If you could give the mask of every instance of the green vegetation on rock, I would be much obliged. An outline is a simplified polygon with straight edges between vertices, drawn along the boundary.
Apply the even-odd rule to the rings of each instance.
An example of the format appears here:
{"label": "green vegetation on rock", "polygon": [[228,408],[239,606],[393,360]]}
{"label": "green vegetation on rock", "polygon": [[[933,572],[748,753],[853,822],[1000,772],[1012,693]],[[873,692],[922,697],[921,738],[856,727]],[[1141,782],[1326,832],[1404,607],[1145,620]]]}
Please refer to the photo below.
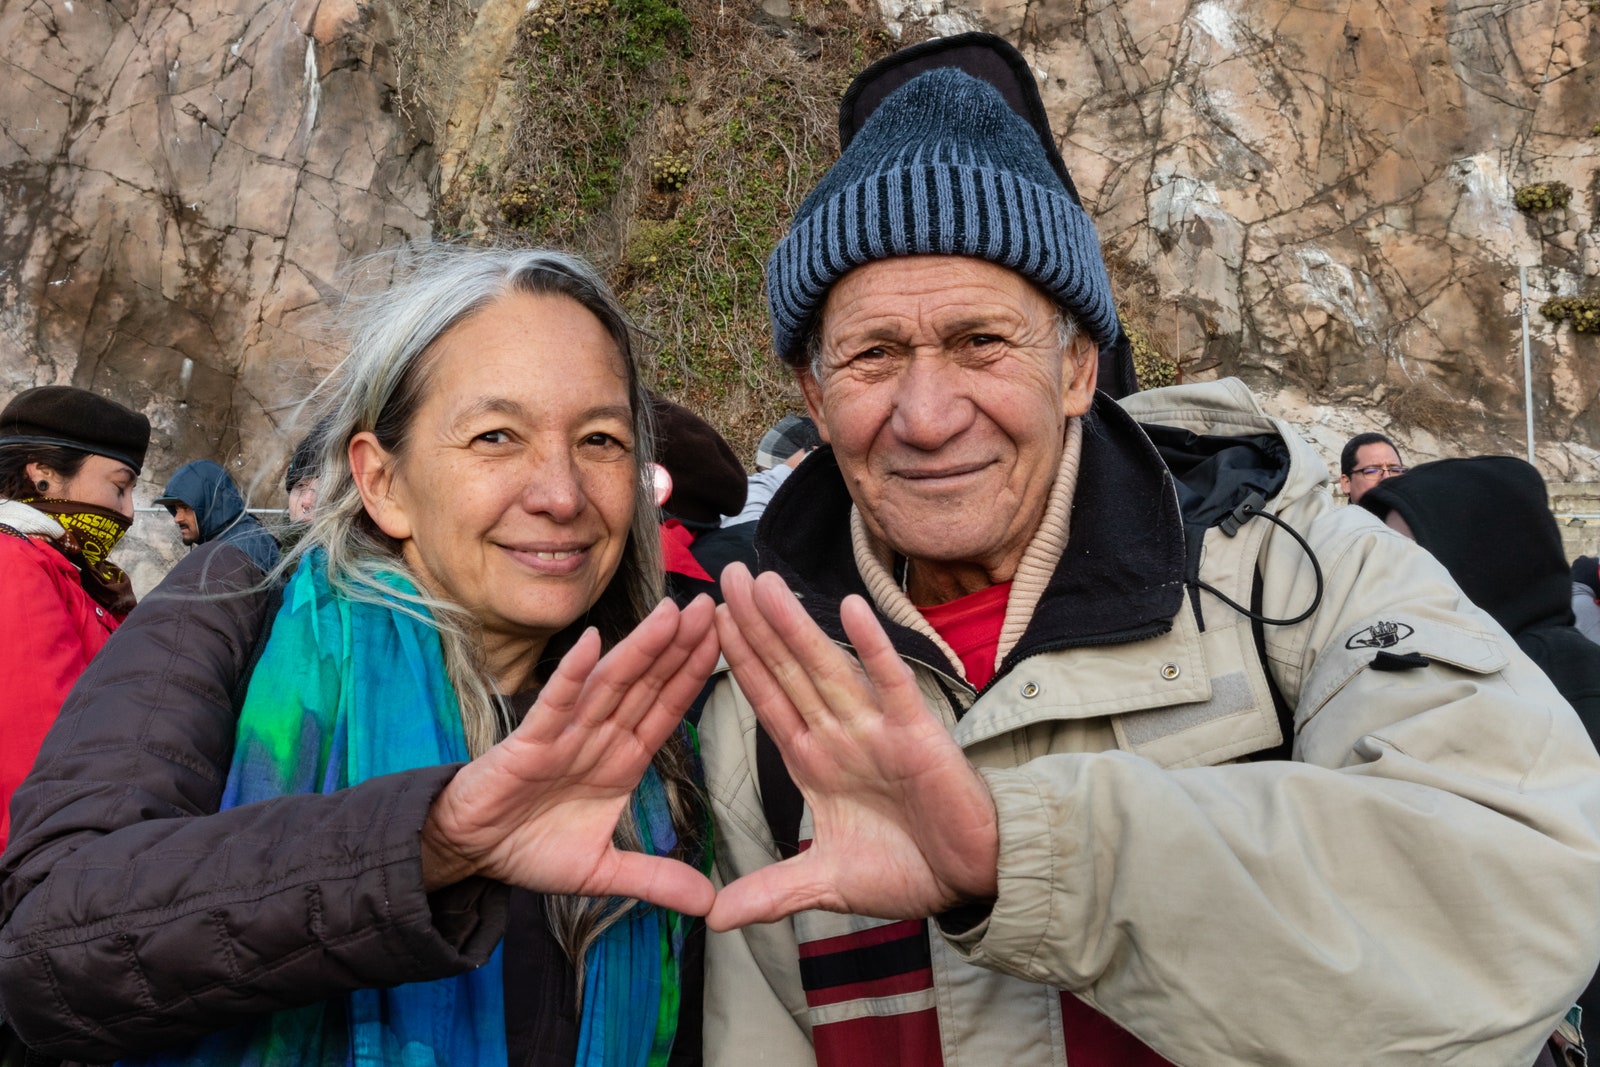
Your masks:
{"label": "green vegetation on rock", "polygon": [[1141,389],[1152,389],[1176,384],[1179,380],[1179,367],[1175,360],[1158,350],[1142,332],[1129,324],[1126,318],[1121,318],[1123,329],[1130,343],[1136,379]]}
{"label": "green vegetation on rock", "polygon": [[1581,333],[1600,333],[1600,296],[1583,296],[1557,297],[1542,303],[1540,311],[1545,318],[1557,323],[1570,322],[1574,330]]}
{"label": "green vegetation on rock", "polygon": [[1569,203],[1572,193],[1571,187],[1564,182],[1554,181],[1521,186],[1515,190],[1514,203],[1519,210],[1531,214],[1563,208]]}

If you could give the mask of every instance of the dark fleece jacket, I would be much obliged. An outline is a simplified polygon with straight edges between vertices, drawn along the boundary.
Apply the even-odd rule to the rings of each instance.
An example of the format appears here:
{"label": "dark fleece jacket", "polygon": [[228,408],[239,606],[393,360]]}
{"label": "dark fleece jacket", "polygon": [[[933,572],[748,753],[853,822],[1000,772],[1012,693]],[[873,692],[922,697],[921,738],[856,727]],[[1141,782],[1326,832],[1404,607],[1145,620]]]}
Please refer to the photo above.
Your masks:
{"label": "dark fleece jacket", "polygon": [[1443,564],[1470,599],[1494,617],[1543,670],[1578,711],[1593,737],[1600,737],[1600,648],[1573,628],[1570,572],[1542,477],[1526,462],[1509,456],[1482,456],[1442,460],[1417,466],[1404,476],[1388,479],[1362,497],[1360,504],[1382,519],[1396,511],[1410,527],[1416,540]]}
{"label": "dark fleece jacket", "polygon": [[246,511],[244,501],[234,481],[224,468],[211,460],[198,460],[185,464],[176,471],[157,503],[169,506],[182,502],[195,512],[199,529],[199,543],[204,544],[215,540],[234,544],[245,552],[265,572],[270,571],[279,559],[279,547],[271,535],[256,518]]}

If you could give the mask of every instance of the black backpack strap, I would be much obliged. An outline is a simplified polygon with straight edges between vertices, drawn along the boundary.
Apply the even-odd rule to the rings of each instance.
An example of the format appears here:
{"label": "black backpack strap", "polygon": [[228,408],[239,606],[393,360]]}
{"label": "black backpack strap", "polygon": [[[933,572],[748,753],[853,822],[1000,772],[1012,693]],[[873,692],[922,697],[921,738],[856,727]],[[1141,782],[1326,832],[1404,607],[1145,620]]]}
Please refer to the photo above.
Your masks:
{"label": "black backpack strap", "polygon": [[787,771],[778,747],[759,721],[756,726],[756,772],[764,815],[781,859],[788,859],[798,854],[800,825],[803,811],[803,797]]}

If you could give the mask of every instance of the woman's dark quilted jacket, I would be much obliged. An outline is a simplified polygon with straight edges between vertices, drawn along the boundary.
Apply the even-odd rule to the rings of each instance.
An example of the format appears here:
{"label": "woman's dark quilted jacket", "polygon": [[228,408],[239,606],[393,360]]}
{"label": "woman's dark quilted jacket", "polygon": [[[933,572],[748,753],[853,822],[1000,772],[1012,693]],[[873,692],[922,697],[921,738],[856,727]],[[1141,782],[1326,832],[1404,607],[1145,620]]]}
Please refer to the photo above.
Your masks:
{"label": "woman's dark quilted jacket", "polygon": [[[13,833],[0,869],[0,1015],[34,1048],[66,1059],[99,1060],[168,1047],[261,1013],[336,997],[355,989],[441,978],[482,965],[503,936],[510,1064],[572,1064],[577,1035],[573,971],[550,934],[537,896],[478,878],[427,895],[421,889],[420,830],[430,804],[458,767],[442,766],[385,776],[330,795],[289,796],[217,813],[235,736],[235,695],[267,618],[271,595],[259,587],[261,574],[238,549],[219,543],[193,552],[134,612],[77,684],[13,803]],[[685,961],[685,1000],[674,1062],[699,1062],[700,934]]]}

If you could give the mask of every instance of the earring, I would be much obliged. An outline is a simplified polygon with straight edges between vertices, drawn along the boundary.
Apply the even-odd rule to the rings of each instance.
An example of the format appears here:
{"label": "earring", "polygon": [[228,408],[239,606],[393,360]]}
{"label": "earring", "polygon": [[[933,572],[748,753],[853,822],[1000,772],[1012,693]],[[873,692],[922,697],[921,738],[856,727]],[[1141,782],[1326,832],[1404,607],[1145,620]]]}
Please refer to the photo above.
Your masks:
{"label": "earring", "polygon": [[36,483],[36,487],[39,493],[43,494],[49,492],[49,483],[46,479],[41,479]]}

